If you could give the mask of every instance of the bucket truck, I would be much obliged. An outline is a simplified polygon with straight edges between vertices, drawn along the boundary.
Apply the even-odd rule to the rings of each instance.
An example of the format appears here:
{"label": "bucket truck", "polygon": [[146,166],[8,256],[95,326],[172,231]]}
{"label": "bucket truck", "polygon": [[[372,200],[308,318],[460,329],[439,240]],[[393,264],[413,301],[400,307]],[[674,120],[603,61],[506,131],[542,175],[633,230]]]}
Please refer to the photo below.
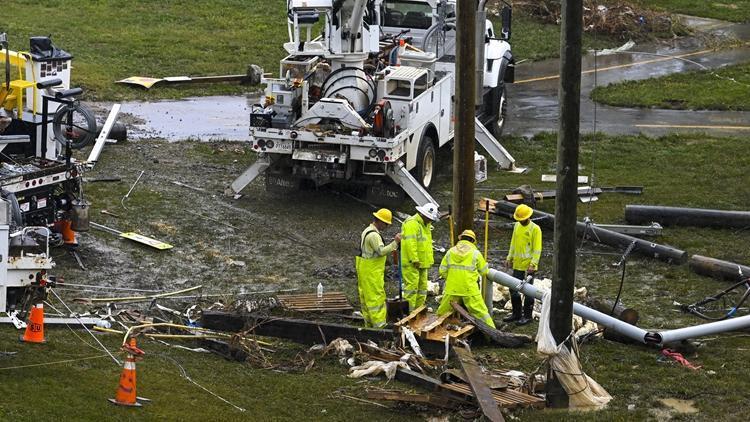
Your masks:
{"label": "bucket truck", "polygon": [[[267,188],[297,188],[306,182],[318,186],[338,182],[365,185],[368,198],[380,202],[403,199],[404,192],[420,205],[435,201],[428,192],[436,172],[436,151],[453,140],[456,16],[456,0],[287,0],[289,41],[283,45],[288,55],[280,61],[279,78],[262,78],[266,87],[261,102],[253,106],[250,115],[250,140],[258,159],[227,188],[226,194],[238,196],[240,191],[259,176],[265,174]],[[482,104],[477,107],[476,140],[502,168],[513,169],[514,160],[498,141],[505,117],[505,84],[513,82],[514,61],[508,41],[510,37],[510,7],[503,8],[503,27],[498,33],[484,15],[484,1],[480,1],[478,11],[478,69]]]}

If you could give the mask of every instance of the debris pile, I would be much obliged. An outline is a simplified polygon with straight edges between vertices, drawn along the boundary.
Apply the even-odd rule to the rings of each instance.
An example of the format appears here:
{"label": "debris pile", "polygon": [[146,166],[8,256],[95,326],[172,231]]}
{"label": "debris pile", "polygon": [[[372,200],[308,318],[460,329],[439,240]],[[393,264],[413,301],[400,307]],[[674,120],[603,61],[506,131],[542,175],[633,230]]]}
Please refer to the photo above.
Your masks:
{"label": "debris pile", "polygon": [[[584,10],[583,15],[584,31],[600,34],[624,40],[646,38],[655,33],[666,33],[679,34],[684,31],[677,20],[669,13],[656,11],[621,0],[584,0]],[[517,0],[512,2],[514,7],[544,22],[559,25],[561,21],[561,2],[557,0]],[[498,14],[500,6],[496,6]]]}

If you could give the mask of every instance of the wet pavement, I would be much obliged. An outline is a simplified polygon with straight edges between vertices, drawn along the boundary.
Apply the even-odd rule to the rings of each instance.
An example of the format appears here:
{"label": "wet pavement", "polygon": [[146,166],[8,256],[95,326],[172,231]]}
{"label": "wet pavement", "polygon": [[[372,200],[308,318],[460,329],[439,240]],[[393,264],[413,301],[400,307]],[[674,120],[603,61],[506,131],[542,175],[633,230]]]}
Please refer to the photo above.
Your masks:
{"label": "wet pavement", "polygon": [[[750,46],[715,51],[702,45],[701,37],[680,39],[658,45],[642,46],[637,45],[629,51],[604,56],[588,54],[582,60],[581,111],[581,132],[599,131],[616,134],[637,134],[660,135],[673,132],[706,132],[723,135],[740,135],[750,133],[750,112],[672,110],[612,107],[594,103],[590,98],[591,91],[596,87],[627,80],[640,80],[693,70],[708,68],[713,69],[735,63],[750,61]],[[243,96],[218,96],[169,101],[123,103],[122,112],[128,114],[131,121],[129,135],[134,139],[159,138],[175,141],[190,139],[201,140],[247,140],[250,105],[257,102],[257,95]],[[537,62],[520,64],[516,71],[516,83],[508,87],[509,113],[505,134],[531,136],[540,132],[558,130],[558,106],[557,102],[559,59]],[[683,17],[687,23],[698,30],[713,36],[729,37],[741,40],[750,40],[750,24],[735,24],[709,19]]]}
{"label": "wet pavement", "polygon": [[[672,132],[707,131],[717,134],[733,134],[750,133],[750,112],[675,110],[613,107],[594,103],[589,96],[595,87],[627,80],[640,80],[693,70],[713,69],[735,63],[750,61],[750,47],[713,51],[695,45],[642,48],[634,47],[633,51],[605,56],[586,55],[582,60],[581,103],[581,131],[588,132],[598,131],[615,134],[638,134],[661,135]],[[548,60],[519,66],[516,71],[517,83],[508,87],[509,114],[505,134],[531,136],[540,132],[558,130],[558,74],[559,60]],[[747,89],[743,85],[737,89]]]}

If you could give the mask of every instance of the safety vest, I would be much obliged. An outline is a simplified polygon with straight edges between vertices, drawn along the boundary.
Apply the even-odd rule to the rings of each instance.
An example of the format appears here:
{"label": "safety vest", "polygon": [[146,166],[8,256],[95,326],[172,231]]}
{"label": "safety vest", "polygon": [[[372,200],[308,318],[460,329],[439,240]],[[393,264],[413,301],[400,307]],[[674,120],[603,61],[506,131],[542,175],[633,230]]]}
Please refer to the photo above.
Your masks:
{"label": "safety vest", "polygon": [[385,267],[387,256],[375,256],[372,251],[365,251],[364,245],[366,237],[372,233],[376,233],[380,236],[376,229],[370,226],[364,230],[361,236],[361,241],[360,245],[361,255],[355,257],[355,267],[359,284],[359,290],[367,296],[374,295],[383,290]]}
{"label": "safety vest", "polygon": [[440,275],[446,280],[444,292],[445,295],[462,296],[472,296],[481,294],[479,289],[478,282],[480,275],[484,275],[488,273],[489,269],[486,261],[475,245],[465,240],[461,240],[458,244],[450,249],[443,258],[439,268]]}
{"label": "safety vest", "polygon": [[540,227],[531,220],[525,227],[519,222],[515,223],[507,259],[512,261],[513,269],[525,271],[531,266],[536,270],[541,256],[542,246],[542,233]]}
{"label": "safety vest", "polygon": [[401,258],[403,265],[410,265],[414,262],[419,262],[419,268],[430,268],[434,263],[431,228],[431,224],[425,224],[420,214],[416,214],[407,218],[402,225],[401,250]]}

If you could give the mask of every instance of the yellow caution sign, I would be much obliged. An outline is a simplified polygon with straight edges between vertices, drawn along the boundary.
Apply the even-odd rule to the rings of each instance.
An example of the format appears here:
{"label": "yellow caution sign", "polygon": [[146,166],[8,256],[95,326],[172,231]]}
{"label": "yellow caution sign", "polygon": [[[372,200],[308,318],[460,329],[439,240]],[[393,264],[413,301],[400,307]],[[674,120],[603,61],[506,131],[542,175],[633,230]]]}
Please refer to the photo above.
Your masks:
{"label": "yellow caution sign", "polygon": [[173,245],[164,242],[133,232],[124,232],[120,234],[120,237],[128,239],[136,242],[141,243],[160,250],[165,250],[173,248]]}

